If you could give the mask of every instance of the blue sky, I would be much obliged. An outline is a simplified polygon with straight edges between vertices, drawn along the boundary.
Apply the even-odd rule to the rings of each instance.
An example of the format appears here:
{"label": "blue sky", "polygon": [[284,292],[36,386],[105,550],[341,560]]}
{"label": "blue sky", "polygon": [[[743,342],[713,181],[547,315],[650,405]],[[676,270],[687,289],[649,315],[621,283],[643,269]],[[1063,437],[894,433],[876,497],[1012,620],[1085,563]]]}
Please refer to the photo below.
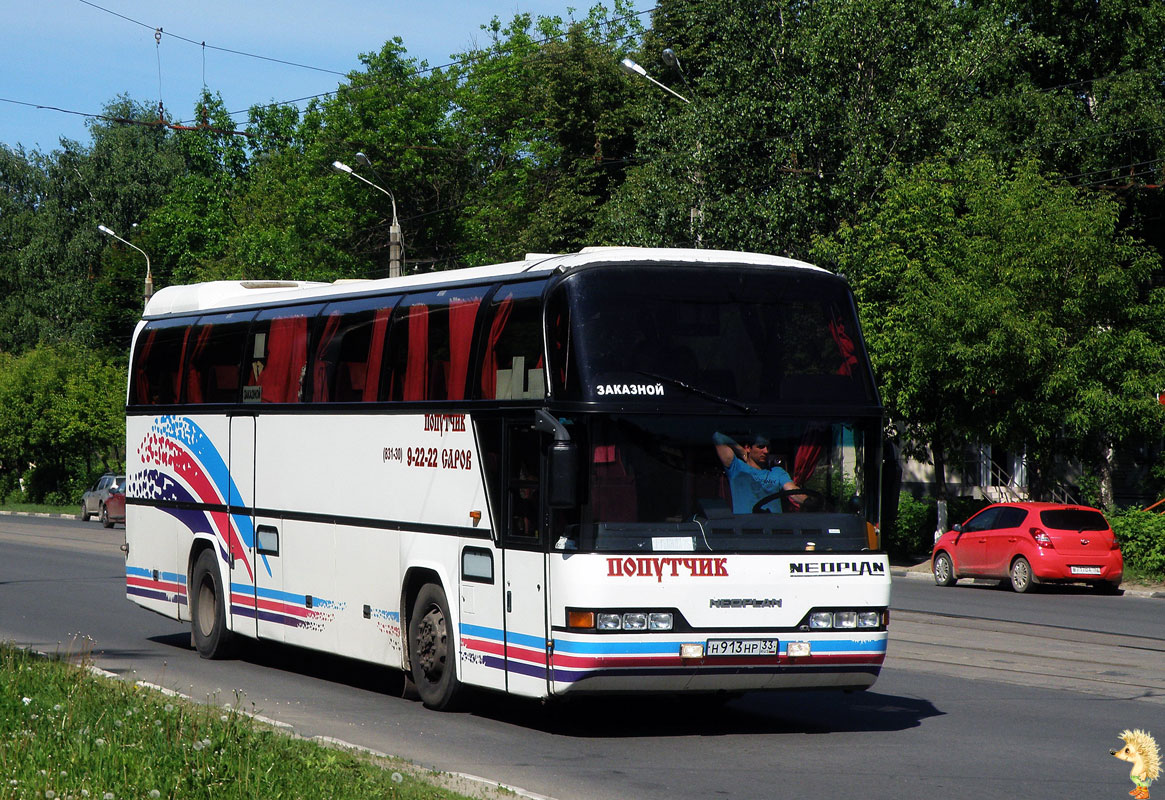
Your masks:
{"label": "blue sky", "polygon": [[[107,102],[122,93],[153,106],[161,99],[171,119],[189,120],[203,85],[220,93],[229,111],[244,111],[253,104],[297,99],[333,91],[344,73],[359,67],[358,54],[378,50],[390,37],[401,36],[409,55],[437,67],[451,62],[451,55],[488,40],[480,27],[495,16],[507,22],[519,11],[545,16],[580,17],[593,3],[589,0],[340,0],[6,0],[0,34],[0,144],[45,152],[58,149],[60,137],[90,143],[86,120],[80,113],[99,114]],[[302,65],[296,66],[230,53],[226,49]],[[651,0],[635,0],[637,12],[652,8]],[[160,44],[154,39],[157,27],[164,31]],[[234,118],[245,123],[245,113]]]}

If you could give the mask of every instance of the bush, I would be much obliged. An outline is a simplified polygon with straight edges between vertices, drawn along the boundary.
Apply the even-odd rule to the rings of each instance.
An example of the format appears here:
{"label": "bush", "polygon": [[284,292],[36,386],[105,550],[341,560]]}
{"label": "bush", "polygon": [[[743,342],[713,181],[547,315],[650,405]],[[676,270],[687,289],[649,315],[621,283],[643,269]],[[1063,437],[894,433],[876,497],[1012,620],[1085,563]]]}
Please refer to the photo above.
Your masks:
{"label": "bush", "polygon": [[[931,552],[937,527],[937,499],[930,497],[917,499],[905,492],[900,497],[897,518],[887,525],[886,550],[892,554],[903,556],[922,556]],[[956,497],[948,501],[947,528],[964,521],[990,503],[986,500],[970,497]]]}
{"label": "bush", "polygon": [[1147,576],[1165,579],[1165,515],[1133,509],[1127,509],[1108,515],[1109,521],[1120,545],[1126,567]]}
{"label": "bush", "polygon": [[937,523],[937,507],[934,498],[915,499],[911,494],[903,492],[899,501],[897,518],[891,521],[886,532],[886,550],[892,554],[904,556],[916,556],[930,552],[933,544],[933,536]]}

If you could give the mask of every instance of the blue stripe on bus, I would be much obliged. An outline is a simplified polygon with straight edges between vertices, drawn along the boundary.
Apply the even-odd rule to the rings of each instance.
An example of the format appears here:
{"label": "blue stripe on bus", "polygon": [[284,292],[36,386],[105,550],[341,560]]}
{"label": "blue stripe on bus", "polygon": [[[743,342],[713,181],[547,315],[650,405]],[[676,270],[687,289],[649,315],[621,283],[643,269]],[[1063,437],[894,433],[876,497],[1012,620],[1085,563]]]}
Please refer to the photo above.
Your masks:
{"label": "blue stripe on bus", "polygon": [[461,635],[497,642],[504,642],[509,645],[544,650],[546,649],[546,639],[542,637],[515,632],[506,633],[499,629],[463,623],[460,627]]}
{"label": "blue stripe on bus", "polygon": [[[307,595],[293,593],[245,584],[232,583],[231,588],[232,594],[237,594],[249,597],[253,595],[260,598],[293,604],[302,607],[306,607]],[[316,596],[312,596],[312,610],[319,608],[336,608],[338,604],[334,601]]]}
{"label": "blue stripe on bus", "polygon": [[[146,579],[151,581],[155,580],[154,571],[148,568],[126,566],[126,576]],[[169,572],[159,572],[156,580],[160,581],[177,583],[185,586],[187,578],[185,574]]]}

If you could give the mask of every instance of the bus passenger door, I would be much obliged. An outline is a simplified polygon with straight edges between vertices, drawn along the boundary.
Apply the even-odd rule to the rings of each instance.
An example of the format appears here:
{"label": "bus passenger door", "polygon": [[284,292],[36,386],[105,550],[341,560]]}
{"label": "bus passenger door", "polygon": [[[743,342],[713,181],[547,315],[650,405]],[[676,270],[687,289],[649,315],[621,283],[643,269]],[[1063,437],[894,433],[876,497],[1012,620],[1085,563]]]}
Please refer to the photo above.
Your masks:
{"label": "bus passenger door", "polygon": [[254,473],[256,418],[250,415],[230,416],[230,444],[228,468],[228,488],[229,496],[225,498],[229,509],[229,531],[239,539],[234,546],[244,548],[244,552],[235,554],[230,571],[228,608],[233,617],[233,630],[252,637],[256,635],[254,607],[254,585],[256,581],[256,561],[252,511],[254,504]]}
{"label": "bus passenger door", "polygon": [[507,425],[505,440],[505,467],[503,478],[501,534],[503,550],[503,600],[505,611],[505,633],[504,654],[508,691],[515,694],[537,697],[545,696],[548,690],[546,538],[548,534],[542,493],[543,449],[546,438],[527,423]]}

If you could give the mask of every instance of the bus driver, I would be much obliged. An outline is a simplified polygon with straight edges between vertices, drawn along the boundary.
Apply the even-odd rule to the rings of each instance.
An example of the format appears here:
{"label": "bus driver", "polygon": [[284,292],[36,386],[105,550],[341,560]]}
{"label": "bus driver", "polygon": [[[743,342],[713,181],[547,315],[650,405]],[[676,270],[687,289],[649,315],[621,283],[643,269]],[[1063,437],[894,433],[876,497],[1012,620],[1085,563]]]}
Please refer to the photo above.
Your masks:
{"label": "bus driver", "polygon": [[[724,434],[716,432],[713,437],[717,454],[725,470],[729,483],[732,499],[732,509],[735,514],[751,514],[757,502],[782,490],[795,490],[799,488],[784,469],[778,466],[768,467],[769,441],[766,437],[759,435],[752,437],[749,444],[743,446]],[[776,513],[782,512],[780,497],[768,501],[761,510]]]}

